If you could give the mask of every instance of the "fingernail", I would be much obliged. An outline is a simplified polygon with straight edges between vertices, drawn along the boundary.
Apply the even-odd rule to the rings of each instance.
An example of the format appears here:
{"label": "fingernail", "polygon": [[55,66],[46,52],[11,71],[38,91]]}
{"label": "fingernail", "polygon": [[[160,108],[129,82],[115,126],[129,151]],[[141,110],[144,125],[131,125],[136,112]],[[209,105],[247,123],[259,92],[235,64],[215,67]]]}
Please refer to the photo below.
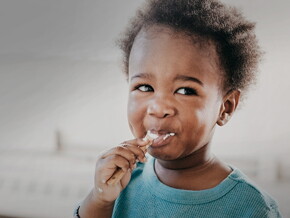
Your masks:
{"label": "fingernail", "polygon": [[106,182],[106,180],[104,179],[101,181],[104,185]]}

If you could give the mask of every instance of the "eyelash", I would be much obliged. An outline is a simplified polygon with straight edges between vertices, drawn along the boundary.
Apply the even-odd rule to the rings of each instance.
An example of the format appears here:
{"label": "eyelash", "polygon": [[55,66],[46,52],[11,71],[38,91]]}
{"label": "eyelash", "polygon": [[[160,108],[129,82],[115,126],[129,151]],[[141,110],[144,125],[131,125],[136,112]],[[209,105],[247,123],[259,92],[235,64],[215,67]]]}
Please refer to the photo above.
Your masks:
{"label": "eyelash", "polygon": [[[187,87],[182,87],[178,89],[177,89],[176,93],[178,90],[184,89],[185,91],[185,93],[187,92],[189,94],[184,94],[181,95],[186,95],[190,96],[194,95],[197,96],[198,94],[196,90],[196,89],[191,88]],[[181,94],[180,92],[179,94]]]}
{"label": "eyelash", "polygon": [[[175,92],[175,93],[183,95],[193,96],[193,95],[197,96],[198,94],[197,90],[189,87],[180,87],[182,88],[178,88]],[[147,84],[140,84],[136,86],[135,86],[134,90],[138,90],[142,92],[152,92],[155,90],[152,88],[153,87]],[[184,89],[186,94],[184,94],[178,93],[178,90],[182,90],[180,89]],[[150,89],[146,91],[139,89],[143,86],[147,88],[145,89]]]}
{"label": "eyelash", "polygon": [[150,85],[146,84],[137,84],[139,85],[135,86],[135,88],[133,89],[138,90],[142,92],[148,92],[148,91],[144,91],[140,90],[140,86],[141,88],[143,86],[148,88],[151,89],[150,91],[154,91],[152,87]]}

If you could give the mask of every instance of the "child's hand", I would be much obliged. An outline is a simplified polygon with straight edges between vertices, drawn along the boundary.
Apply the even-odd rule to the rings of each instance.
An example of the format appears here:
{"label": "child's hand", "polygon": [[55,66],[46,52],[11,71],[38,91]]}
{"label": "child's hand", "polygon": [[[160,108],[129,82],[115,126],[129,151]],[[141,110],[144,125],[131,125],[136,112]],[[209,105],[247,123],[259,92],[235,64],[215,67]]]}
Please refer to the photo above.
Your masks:
{"label": "child's hand", "polygon": [[[99,155],[96,165],[95,176],[95,186],[93,192],[93,196],[96,202],[101,202],[107,204],[113,203],[119,195],[122,190],[126,187],[130,180],[132,171],[136,166],[136,161],[145,162],[146,160],[145,156],[146,150],[144,148],[149,142],[139,139],[134,139],[125,142],[120,145],[109,150]],[[112,176],[119,168],[124,172],[122,177],[120,178],[112,184],[108,184],[108,181]]]}

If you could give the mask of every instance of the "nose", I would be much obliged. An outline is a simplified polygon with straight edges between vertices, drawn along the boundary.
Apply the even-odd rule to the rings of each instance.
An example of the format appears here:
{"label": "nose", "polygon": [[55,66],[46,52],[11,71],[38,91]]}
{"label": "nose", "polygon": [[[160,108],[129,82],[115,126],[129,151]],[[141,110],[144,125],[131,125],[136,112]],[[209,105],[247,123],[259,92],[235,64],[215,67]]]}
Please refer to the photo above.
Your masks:
{"label": "nose", "polygon": [[176,114],[176,110],[174,106],[170,100],[160,96],[161,97],[155,97],[149,104],[147,110],[147,114],[158,118],[162,118],[171,117],[175,115]]}

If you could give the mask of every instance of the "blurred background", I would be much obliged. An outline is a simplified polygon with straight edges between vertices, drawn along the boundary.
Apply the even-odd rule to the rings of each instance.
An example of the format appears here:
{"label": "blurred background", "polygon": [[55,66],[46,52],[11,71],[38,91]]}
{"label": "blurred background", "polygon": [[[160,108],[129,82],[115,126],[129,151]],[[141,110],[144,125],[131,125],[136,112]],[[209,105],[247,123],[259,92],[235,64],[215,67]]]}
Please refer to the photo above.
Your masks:
{"label": "blurred background", "polygon": [[[93,182],[95,159],[99,152],[132,137],[127,124],[126,114],[127,86],[126,81],[122,73],[120,52],[115,45],[116,40],[137,8],[144,0],[93,0],[84,1],[72,0],[0,0],[0,185],[0,217],[37,218],[61,218],[72,217],[73,210],[91,189]],[[217,128],[213,148],[215,153],[229,163],[241,169],[279,202],[284,217],[290,217],[289,203],[290,199],[290,150],[289,145],[290,103],[288,95],[290,91],[290,64],[289,60],[290,40],[290,2],[286,0],[271,1],[223,0],[229,4],[239,7],[249,19],[257,22],[257,36],[265,53],[264,59],[260,66],[260,74],[257,86],[250,92],[248,97],[228,125]]]}

